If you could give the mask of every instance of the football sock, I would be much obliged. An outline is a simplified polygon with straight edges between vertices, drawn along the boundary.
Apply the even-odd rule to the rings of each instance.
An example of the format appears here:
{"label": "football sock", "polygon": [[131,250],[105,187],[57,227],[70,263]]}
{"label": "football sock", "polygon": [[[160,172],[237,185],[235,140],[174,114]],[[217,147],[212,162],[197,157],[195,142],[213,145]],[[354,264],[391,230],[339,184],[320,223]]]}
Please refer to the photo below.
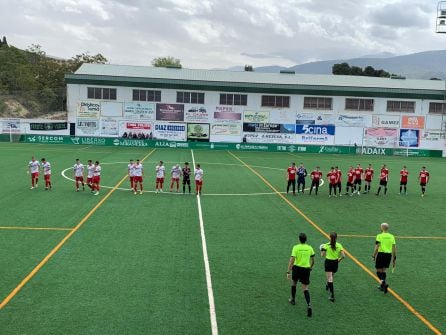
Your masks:
{"label": "football sock", "polygon": [[381,190],[381,187],[379,187],[377,191],[378,196]]}
{"label": "football sock", "polygon": [[377,277],[381,280],[382,280],[382,274],[381,276],[382,272],[376,272]]}
{"label": "football sock", "polygon": [[330,291],[332,298],[334,295],[334,287],[333,282],[328,282],[329,291]]}
{"label": "football sock", "polygon": [[387,187],[385,187],[384,190],[384,194],[388,193],[387,192]]}
{"label": "football sock", "polygon": [[306,301],[308,306],[310,306],[310,294],[308,290],[304,290],[304,294],[305,298]]}
{"label": "football sock", "polygon": [[384,272],[382,272],[381,276],[384,283],[385,283],[386,279],[386,273]]}
{"label": "football sock", "polygon": [[293,300],[295,300],[296,292],[296,286],[291,286],[291,296]]}

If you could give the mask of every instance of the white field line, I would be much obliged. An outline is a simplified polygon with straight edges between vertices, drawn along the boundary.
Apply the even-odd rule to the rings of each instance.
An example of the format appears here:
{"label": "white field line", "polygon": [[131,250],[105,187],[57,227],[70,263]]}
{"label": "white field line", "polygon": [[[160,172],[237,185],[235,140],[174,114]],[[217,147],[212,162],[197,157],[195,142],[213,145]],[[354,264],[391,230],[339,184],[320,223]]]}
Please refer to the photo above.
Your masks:
{"label": "white field line", "polygon": [[[200,194],[197,194],[197,202],[199,218],[201,235],[203,256],[205,267],[206,280],[207,286],[209,305],[210,313],[211,329],[212,335],[218,335],[218,330],[217,323],[215,306],[211,275],[207,247],[204,226],[202,211],[201,203]],[[195,168],[195,160],[193,150],[191,150],[192,159],[193,163],[193,168]]]}

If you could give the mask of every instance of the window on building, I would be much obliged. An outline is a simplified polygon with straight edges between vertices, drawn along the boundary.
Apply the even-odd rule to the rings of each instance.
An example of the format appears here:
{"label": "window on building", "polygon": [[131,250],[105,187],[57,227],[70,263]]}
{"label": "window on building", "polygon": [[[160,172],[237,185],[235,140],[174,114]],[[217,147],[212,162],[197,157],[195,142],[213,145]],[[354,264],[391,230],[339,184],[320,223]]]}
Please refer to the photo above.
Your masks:
{"label": "window on building", "polygon": [[332,98],[326,97],[304,97],[304,109],[308,109],[327,110],[332,110]]}
{"label": "window on building", "polygon": [[220,96],[220,105],[236,105],[247,106],[247,95],[239,94],[227,94],[221,93]]}
{"label": "window on building", "polygon": [[356,111],[373,111],[374,109],[374,100],[372,99],[364,99],[350,98],[346,98],[345,103],[345,110]]}
{"label": "window on building", "polygon": [[133,92],[133,101],[143,101],[156,102],[160,102],[161,100],[161,91],[151,90],[140,90],[134,89]]}
{"label": "window on building", "polygon": [[95,99],[112,100],[116,100],[116,89],[112,88],[104,88],[92,87],[88,87],[87,90],[87,95],[88,99]]}
{"label": "window on building", "polygon": [[389,101],[391,100],[387,101],[387,112],[400,112],[411,113],[415,113],[415,102],[413,101]]}
{"label": "window on building", "polygon": [[177,103],[189,103],[200,104],[204,104],[204,93],[198,92],[187,92],[177,91]]}
{"label": "window on building", "polygon": [[262,95],[261,102],[261,106],[264,107],[283,107],[287,108],[290,107],[290,97],[288,96],[278,96]]}
{"label": "window on building", "polygon": [[440,103],[430,102],[429,105],[429,113],[436,114],[446,114],[446,103]]}

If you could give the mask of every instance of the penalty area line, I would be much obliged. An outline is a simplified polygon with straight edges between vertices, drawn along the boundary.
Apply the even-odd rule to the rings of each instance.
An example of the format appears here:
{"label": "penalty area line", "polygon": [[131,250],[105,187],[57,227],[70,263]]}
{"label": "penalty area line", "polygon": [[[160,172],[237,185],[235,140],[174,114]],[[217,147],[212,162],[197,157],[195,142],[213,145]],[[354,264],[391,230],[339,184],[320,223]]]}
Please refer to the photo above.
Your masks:
{"label": "penalty area line", "polygon": [[29,230],[48,231],[70,231],[74,228],[61,228],[53,227],[55,228],[49,227],[22,227],[14,226],[16,227],[8,226],[0,226],[0,229],[7,230]]}
{"label": "penalty area line", "polygon": [[[103,204],[115,191],[128,177],[126,174],[89,212],[59,243],[42,259],[39,263],[8,295],[0,304],[0,310],[4,308],[20,291],[43,267],[62,247],[83,225]],[[142,161],[151,155],[156,149],[154,149],[146,155]]]}
{"label": "penalty area line", "polygon": [[[324,236],[329,240],[329,235],[321,228],[307,216],[296,206],[288,199],[282,194],[267,180],[259,173],[249,165],[242,160],[234,154],[228,150],[228,153],[240,162],[247,168],[257,176],[291,207],[295,211],[300,215],[312,226]],[[389,288],[389,292],[404,306],[423,323],[434,333],[437,335],[443,334],[428,320],[398,294],[394,290]],[[379,279],[361,262],[358,259],[345,249],[343,250],[349,258],[368,274],[379,283]]]}
{"label": "penalty area line", "polygon": [[[212,335],[218,335],[218,328],[217,324],[215,304],[212,283],[207,246],[205,234],[204,224],[202,212],[201,202],[201,198],[199,193],[197,193],[197,203],[198,211],[200,226],[200,230],[202,245],[202,249],[204,262],[207,287],[209,305],[211,326],[211,331]],[[193,150],[191,150],[192,160],[193,164],[193,168],[195,168],[195,159]]]}

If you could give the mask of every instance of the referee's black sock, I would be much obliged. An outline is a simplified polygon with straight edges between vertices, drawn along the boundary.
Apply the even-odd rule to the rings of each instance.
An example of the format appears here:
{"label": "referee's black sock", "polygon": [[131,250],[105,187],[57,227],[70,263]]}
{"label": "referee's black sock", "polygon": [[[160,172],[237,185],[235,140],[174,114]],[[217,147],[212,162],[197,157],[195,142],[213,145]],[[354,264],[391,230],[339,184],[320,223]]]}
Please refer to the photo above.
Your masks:
{"label": "referee's black sock", "polygon": [[383,282],[384,284],[386,280],[386,273],[384,272],[381,273],[381,278]]}
{"label": "referee's black sock", "polygon": [[332,297],[334,297],[334,287],[333,282],[328,282],[329,291],[330,291]]}
{"label": "referee's black sock", "polygon": [[381,280],[382,280],[382,272],[376,272],[377,277]]}
{"label": "referee's black sock", "polygon": [[295,300],[296,292],[296,286],[291,286],[291,296],[293,300]]}
{"label": "referee's black sock", "polygon": [[304,294],[305,298],[306,301],[308,306],[310,306],[310,294],[308,290],[304,290]]}

